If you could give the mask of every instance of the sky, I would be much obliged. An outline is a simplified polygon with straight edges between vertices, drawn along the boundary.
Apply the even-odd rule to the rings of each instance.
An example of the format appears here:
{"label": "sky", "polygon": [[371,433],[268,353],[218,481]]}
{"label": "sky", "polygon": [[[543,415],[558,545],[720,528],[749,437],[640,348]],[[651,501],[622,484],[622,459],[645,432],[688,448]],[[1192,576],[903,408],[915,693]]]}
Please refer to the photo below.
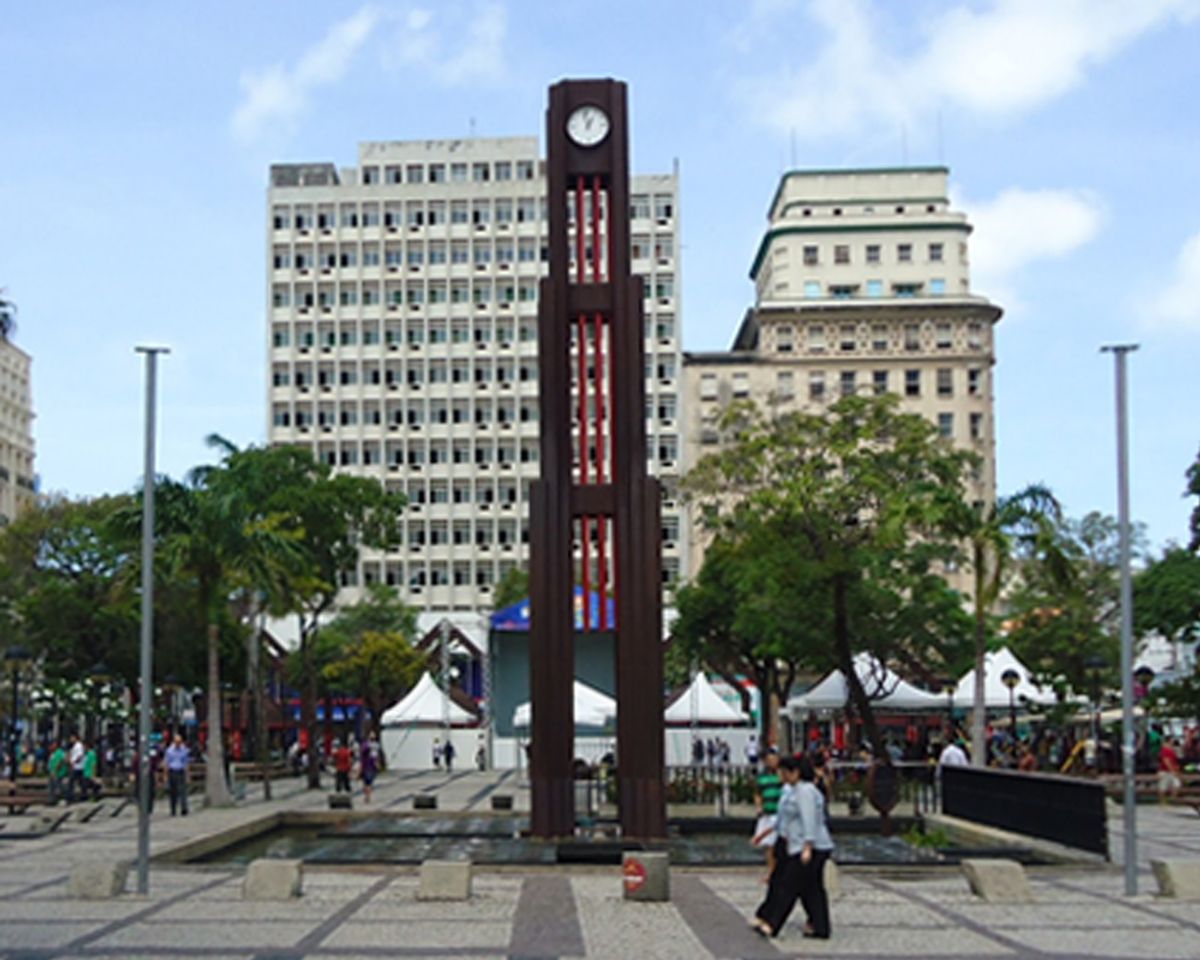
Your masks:
{"label": "sky", "polygon": [[353,166],[359,141],[541,134],[547,86],[564,77],[613,76],[629,82],[634,172],[681,172],[683,342],[686,350],[724,349],[754,293],[748,272],[780,174],[788,168],[946,164],[954,202],[972,221],[972,282],[1006,310],[996,335],[997,461],[1001,494],[1044,481],[1072,515],[1116,511],[1113,361],[1101,344],[1138,343],[1129,360],[1132,512],[1156,546],[1188,537],[1184,471],[1197,458],[1200,323],[1200,0],[753,0],[749,2],[464,0],[167,4],[110,0],[106,3],[13,4],[0,31],[0,284],[19,310],[15,342],[33,356],[36,462],[42,490],[78,496],[132,490],[141,477],[144,385],[137,343],[169,345],[160,367],[158,466],[175,477],[215,456],[204,440],[214,431],[240,444],[263,443],[266,429],[266,183],[271,162],[324,161]]}

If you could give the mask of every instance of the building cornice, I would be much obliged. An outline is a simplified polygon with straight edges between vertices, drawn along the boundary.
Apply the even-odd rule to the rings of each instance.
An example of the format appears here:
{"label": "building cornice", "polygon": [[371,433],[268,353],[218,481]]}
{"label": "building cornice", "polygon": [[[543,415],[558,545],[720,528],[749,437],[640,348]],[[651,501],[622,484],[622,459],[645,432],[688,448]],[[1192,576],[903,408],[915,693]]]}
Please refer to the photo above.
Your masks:
{"label": "building cornice", "polygon": [[960,231],[970,234],[973,228],[965,221],[951,223],[922,221],[918,222],[865,224],[832,224],[794,225],[772,227],[765,233],[754,258],[749,275],[752,280],[756,278],[771,242],[779,236],[790,234],[847,233],[880,232],[912,232],[922,230],[949,231]]}

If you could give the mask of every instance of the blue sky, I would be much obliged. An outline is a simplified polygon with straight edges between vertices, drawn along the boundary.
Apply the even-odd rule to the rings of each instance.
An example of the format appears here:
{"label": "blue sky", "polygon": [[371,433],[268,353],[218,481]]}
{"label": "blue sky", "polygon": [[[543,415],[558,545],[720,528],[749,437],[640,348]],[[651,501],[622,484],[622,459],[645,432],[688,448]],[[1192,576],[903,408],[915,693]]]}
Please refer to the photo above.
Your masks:
{"label": "blue sky", "polygon": [[18,4],[0,32],[0,286],[20,307],[16,342],[33,355],[38,470],[44,490],[80,495],[131,489],[141,474],[142,374],[135,343],[170,344],[161,372],[159,467],[175,475],[210,457],[203,437],[217,431],[242,444],[265,436],[264,211],[267,166],[273,161],[325,160],[352,165],[359,140],[540,134],[546,86],[564,76],[610,75],[630,82],[635,171],[665,171],[678,158],[682,175],[684,344],[687,349],[724,348],[753,293],[747,274],[779,176],[785,168],[946,163],[955,200],[973,221],[973,284],[1007,309],[997,334],[998,464],[1002,493],[1036,480],[1050,484],[1072,514],[1115,510],[1112,361],[1097,351],[1102,343],[1133,340],[1143,346],[1131,359],[1132,507],[1156,544],[1187,536],[1183,472],[1197,454],[1197,349],[1200,345],[1200,71],[1200,0],[905,0],[760,0],[744,3],[473,0],[357,3],[286,2]]}

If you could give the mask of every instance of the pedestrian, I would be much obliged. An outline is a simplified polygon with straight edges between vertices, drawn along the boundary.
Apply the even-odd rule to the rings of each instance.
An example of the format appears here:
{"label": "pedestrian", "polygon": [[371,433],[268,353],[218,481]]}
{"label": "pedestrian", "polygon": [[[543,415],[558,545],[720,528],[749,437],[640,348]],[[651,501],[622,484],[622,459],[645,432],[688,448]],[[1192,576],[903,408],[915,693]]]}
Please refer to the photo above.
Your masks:
{"label": "pedestrian", "polygon": [[775,844],[777,838],[773,828],[783,784],[779,771],[780,758],[777,749],[773,746],[768,748],[764,757],[764,767],[756,778],[755,791],[755,802],[758,814],[752,842],[756,846],[766,850],[766,873],[763,881],[767,883],[775,867]]}
{"label": "pedestrian", "polygon": [[442,751],[445,763],[446,772],[452,772],[454,759],[456,751],[454,746],[452,740],[448,737],[443,747]]}
{"label": "pedestrian", "polygon": [[800,821],[801,811],[795,790],[799,780],[799,761],[792,757],[784,757],[778,762],[783,786],[779,798],[776,816],[764,829],[756,834],[752,841],[756,845],[775,835],[774,864],[769,878],[766,896],[757,909],[750,927],[762,936],[775,937],[783,927],[800,894],[801,870],[799,856],[803,848],[803,826]]}
{"label": "pedestrian", "polygon": [[96,747],[92,744],[84,744],[85,749],[82,772],[83,800],[91,798],[94,802],[100,799],[100,784],[97,776],[98,772],[98,757]]}
{"label": "pedestrian", "polygon": [[180,734],[176,733],[171,743],[165,751],[165,760],[171,817],[178,813],[183,816],[188,816],[188,771],[191,760],[189,749]]}
{"label": "pedestrian", "polygon": [[360,775],[363,785],[364,803],[370,803],[373,791],[373,783],[378,772],[379,764],[378,745],[373,732],[363,744],[361,749],[359,765]]}
{"label": "pedestrian", "polygon": [[716,751],[716,746],[715,742],[712,738],[708,738],[706,742],[706,750],[707,762],[710,767],[715,765]]}
{"label": "pedestrian", "polygon": [[694,737],[692,743],[692,763],[696,766],[702,766],[704,762],[705,754],[704,742],[698,737]]}
{"label": "pedestrian", "polygon": [[348,745],[344,744],[339,740],[335,740],[333,746],[333,760],[335,772],[335,792],[341,792],[352,793],[351,776],[353,761],[352,753]]}
{"label": "pedestrian", "polygon": [[49,780],[49,789],[51,802],[55,803],[66,795],[69,773],[69,766],[66,752],[58,741],[52,744],[52,749],[47,765]]}
{"label": "pedestrian", "polygon": [[1180,745],[1176,739],[1164,739],[1159,750],[1158,761],[1158,790],[1160,802],[1165,802],[1169,795],[1171,799],[1178,799],[1182,784],[1180,775],[1181,769],[1179,754]]}
{"label": "pedestrian", "polygon": [[442,747],[440,737],[435,737],[432,747],[432,757],[433,765],[435,770],[440,770],[442,757]]}
{"label": "pedestrian", "polygon": [[70,748],[68,752],[68,761],[70,768],[70,779],[68,784],[67,797],[69,803],[73,803],[77,795],[83,788],[83,770],[86,750],[78,734],[72,734]]}
{"label": "pedestrian", "polygon": [[720,764],[724,767],[728,767],[731,763],[731,745],[726,741],[722,739],[718,741],[719,758]]}
{"label": "pedestrian", "polygon": [[482,734],[478,739],[476,755],[476,765],[478,770],[482,772],[486,770],[487,762],[487,756],[486,743]]}
{"label": "pedestrian", "polygon": [[744,748],[747,766],[755,767],[758,765],[759,757],[759,748],[756,734],[751,733]]}

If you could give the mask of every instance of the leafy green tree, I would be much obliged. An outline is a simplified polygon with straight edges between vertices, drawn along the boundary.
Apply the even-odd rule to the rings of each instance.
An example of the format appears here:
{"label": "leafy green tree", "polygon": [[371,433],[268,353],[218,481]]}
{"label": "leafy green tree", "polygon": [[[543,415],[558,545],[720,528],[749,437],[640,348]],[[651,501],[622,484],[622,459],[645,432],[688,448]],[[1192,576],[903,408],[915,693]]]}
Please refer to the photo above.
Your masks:
{"label": "leafy green tree", "polygon": [[343,608],[335,619],[321,630],[322,639],[330,645],[329,656],[321,669],[322,679],[336,689],[361,696],[372,717],[372,728],[379,733],[381,714],[388,704],[408,690],[419,677],[426,658],[413,645],[417,623],[415,611],[401,600],[393,589],[385,585],[375,584],[368,589],[366,597],[360,602]]}
{"label": "leafy green tree", "polygon": [[1173,644],[1178,645],[1196,639],[1200,632],[1200,556],[1173,546],[1166,549],[1160,558],[1149,563],[1134,579],[1134,625],[1139,634],[1157,633]]}
{"label": "leafy green tree", "polygon": [[[260,508],[269,515],[283,517],[286,528],[301,531],[302,564],[279,580],[272,592],[271,607],[277,613],[289,612],[298,615],[300,630],[299,656],[302,698],[302,720],[311,745],[317,743],[315,708],[320,669],[313,656],[322,621],[334,607],[342,583],[355,571],[362,547],[384,550],[396,547],[400,534],[399,519],[406,503],[404,496],[387,492],[377,480],[334,473],[329,466],[315,461],[308,451],[297,447],[270,448],[262,470],[254,474],[262,486]],[[316,749],[309,749],[308,781],[310,788],[319,788],[319,760]]]}
{"label": "leafy green tree", "polygon": [[0,533],[0,597],[24,643],[41,659],[48,677],[79,677],[103,661],[113,675],[131,683],[138,668],[138,602],[129,570],[133,557],[133,543],[110,522],[115,512],[132,502],[127,496],[72,500],[62,497],[43,498],[21,514]]}
{"label": "leafy green tree", "polygon": [[493,610],[501,610],[529,597],[530,586],[528,569],[521,567],[512,567],[506,571],[494,588],[493,595]]}
{"label": "leafy green tree", "polygon": [[[919,416],[899,412],[897,397],[843,397],[820,415],[796,412],[766,418],[752,406],[736,405],[727,411],[722,424],[732,441],[700,461],[685,480],[685,489],[699,508],[701,522],[708,532],[742,545],[790,545],[787,567],[794,575],[792,591],[821,609],[835,662],[847,678],[851,699],[878,756],[887,762],[869,698],[852,665],[856,652],[867,651],[886,661],[911,642],[898,628],[912,626],[912,616],[901,615],[904,605],[944,593],[929,583],[937,565],[954,557],[953,522],[962,516],[963,477],[976,458],[941,439],[932,425]],[[937,650],[925,640],[921,649],[910,649],[910,659],[921,662]],[[922,614],[930,638],[943,632],[934,620]],[[946,611],[945,603],[936,603],[930,610]],[[765,527],[771,531],[767,540],[758,539]]]}
{"label": "leafy green tree", "polygon": [[[1072,690],[1078,692],[1092,689],[1098,673],[1089,663],[1104,662],[1108,667],[1098,675],[1103,684],[1119,682],[1119,547],[1117,522],[1111,517],[1093,511],[1079,520],[1064,518],[1054,524],[1048,535],[1037,539],[1016,566],[1016,584],[1008,600],[1009,645],[1034,674],[1038,682],[1049,685],[1062,697]],[[1141,525],[1135,525],[1133,536],[1135,551],[1140,551],[1145,538]]]}
{"label": "leafy green tree", "polygon": [[[1033,549],[1035,544],[1051,541],[1052,525],[1061,519],[1061,508],[1049,489],[1041,485],[1031,485],[1010,496],[998,498],[993,504],[964,504],[964,515],[959,531],[966,543],[973,583],[973,655],[974,683],[971,734],[971,762],[978,767],[986,764],[986,730],[985,673],[987,647],[993,634],[990,616],[997,606],[1015,551]],[[1049,564],[1059,558],[1055,555],[1045,557]]]}
{"label": "leafy green tree", "polygon": [[[1184,495],[1200,499],[1200,453],[1198,453],[1196,459],[1188,468],[1186,472],[1187,485]],[[1194,552],[1200,550],[1200,502],[1193,508],[1190,518],[1190,529],[1191,537],[1189,549]]]}

